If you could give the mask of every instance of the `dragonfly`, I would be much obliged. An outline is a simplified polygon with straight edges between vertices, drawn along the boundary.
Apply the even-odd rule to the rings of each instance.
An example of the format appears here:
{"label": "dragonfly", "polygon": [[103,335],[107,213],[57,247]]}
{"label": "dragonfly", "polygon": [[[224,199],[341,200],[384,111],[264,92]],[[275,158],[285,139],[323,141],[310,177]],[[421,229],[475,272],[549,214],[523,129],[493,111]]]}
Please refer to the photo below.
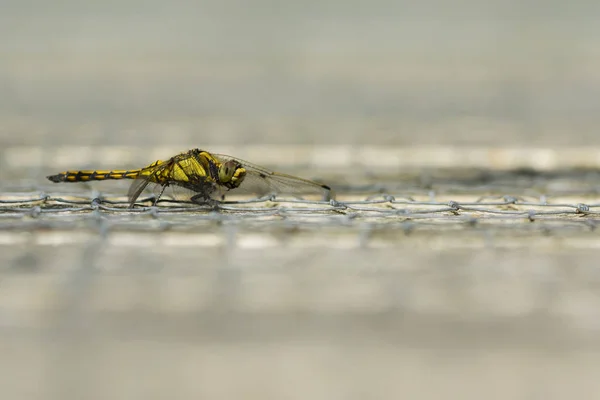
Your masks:
{"label": "dragonfly", "polygon": [[134,180],[128,191],[129,208],[133,208],[136,201],[146,188],[153,188],[158,191],[154,204],[158,201],[168,187],[174,188],[178,198],[184,198],[198,204],[212,204],[216,201],[224,199],[226,193],[253,193],[260,196],[271,194],[320,194],[325,201],[331,199],[331,190],[329,186],[298,177],[276,172],[240,159],[226,155],[213,153],[196,148],[176,155],[166,160],[158,160],[143,168],[128,170],[70,170],[46,177],[53,182],[80,182],[129,179]]}

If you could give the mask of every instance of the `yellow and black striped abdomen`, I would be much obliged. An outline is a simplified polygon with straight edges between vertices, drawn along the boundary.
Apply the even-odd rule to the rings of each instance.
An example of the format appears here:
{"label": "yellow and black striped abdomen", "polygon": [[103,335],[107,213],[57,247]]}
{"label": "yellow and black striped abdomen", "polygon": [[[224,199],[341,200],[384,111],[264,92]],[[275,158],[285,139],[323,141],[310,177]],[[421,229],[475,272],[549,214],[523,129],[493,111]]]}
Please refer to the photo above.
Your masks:
{"label": "yellow and black striped abdomen", "polygon": [[114,170],[110,171],[104,170],[91,170],[69,171],[62,172],[58,174],[46,177],[53,182],[77,182],[98,181],[110,179],[135,179],[140,176],[141,169],[135,170]]}

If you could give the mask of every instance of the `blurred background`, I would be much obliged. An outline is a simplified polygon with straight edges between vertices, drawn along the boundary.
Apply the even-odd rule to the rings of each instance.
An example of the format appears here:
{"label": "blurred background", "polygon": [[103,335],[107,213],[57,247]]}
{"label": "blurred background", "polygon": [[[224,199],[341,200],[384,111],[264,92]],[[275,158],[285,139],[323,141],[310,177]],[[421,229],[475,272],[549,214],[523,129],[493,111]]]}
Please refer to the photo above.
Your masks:
{"label": "blurred background", "polygon": [[299,3],[272,1],[187,1],[175,2],[121,1],[81,4],[69,1],[45,2],[4,0],[2,6],[0,46],[2,57],[0,76],[3,145],[115,144],[142,146],[165,144],[190,145],[274,143],[415,145],[420,144],[444,144],[585,145],[594,140],[599,119],[599,27],[597,23],[600,5],[590,1],[561,2],[473,1],[311,1]]}
{"label": "blurred background", "polygon": [[[0,20],[0,200],[26,193],[76,192],[90,199],[98,192],[120,193],[120,182],[63,187],[49,184],[44,177],[68,168],[133,168],[193,147],[226,152],[260,164],[324,181],[339,190],[341,201],[386,193],[405,198],[477,201],[480,196],[534,196],[534,203],[598,204],[600,152],[600,3],[591,1],[317,1],[289,2],[262,0],[51,2],[2,0]],[[25,214],[0,209],[0,355],[0,389],[3,398],[184,398],[331,399],[419,397],[496,398],[523,399],[585,397],[600,393],[597,377],[600,318],[598,238],[594,213],[534,229],[526,228],[525,221],[504,221],[492,226],[454,229],[453,221],[438,220],[418,235],[383,231],[372,246],[363,233],[375,226],[393,227],[402,221],[375,217],[337,225],[317,217],[291,221],[185,220],[192,231],[171,237],[157,227],[178,225],[166,216],[135,218],[113,230],[104,223],[126,217],[95,212]]]}

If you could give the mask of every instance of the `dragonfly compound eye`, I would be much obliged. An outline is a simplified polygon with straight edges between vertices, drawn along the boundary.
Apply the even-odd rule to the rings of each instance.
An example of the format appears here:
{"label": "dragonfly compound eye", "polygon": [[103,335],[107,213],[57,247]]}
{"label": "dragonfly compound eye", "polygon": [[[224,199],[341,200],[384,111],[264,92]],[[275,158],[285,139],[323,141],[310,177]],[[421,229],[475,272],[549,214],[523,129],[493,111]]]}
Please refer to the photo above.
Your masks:
{"label": "dragonfly compound eye", "polygon": [[230,182],[232,178],[235,171],[233,163],[231,161],[227,161],[220,166],[218,173],[220,182],[222,183],[226,183]]}

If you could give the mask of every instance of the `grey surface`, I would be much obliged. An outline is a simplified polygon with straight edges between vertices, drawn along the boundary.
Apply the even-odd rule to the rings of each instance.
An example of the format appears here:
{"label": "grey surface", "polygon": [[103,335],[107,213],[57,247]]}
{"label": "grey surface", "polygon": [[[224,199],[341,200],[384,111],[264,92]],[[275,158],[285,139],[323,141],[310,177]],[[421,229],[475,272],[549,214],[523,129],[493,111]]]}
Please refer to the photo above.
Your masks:
{"label": "grey surface", "polygon": [[[217,213],[197,208],[194,212],[142,209],[134,213],[110,204],[93,203],[88,190],[74,184],[72,193],[88,199],[82,204],[65,203],[69,196],[54,189],[55,201],[0,206],[0,333],[4,357],[0,369],[6,398],[131,398],[176,396],[182,398],[350,398],[363,396],[436,398],[449,395],[464,398],[563,398],[574,395],[592,398],[599,389],[596,378],[600,310],[597,225],[600,202],[590,186],[580,185],[570,197],[555,197],[549,189],[561,179],[536,177],[547,184],[548,203],[507,197],[476,201],[484,192],[507,189],[493,181],[483,188],[463,183],[447,192],[433,185],[439,196],[421,195],[408,203],[397,190],[398,203],[359,200],[349,191],[338,194],[339,205],[278,202],[252,204],[254,212],[243,211],[247,204],[231,205]],[[443,198],[457,199],[463,208],[454,210]],[[35,194],[12,193],[11,199],[36,198]],[[587,198],[589,209],[569,201]],[[582,175],[570,177],[581,184]],[[523,190],[514,185],[512,194]]]}
{"label": "grey surface", "polygon": [[[3,399],[128,399],[199,398],[283,399],[444,398],[553,399],[598,397],[599,339],[598,150],[600,64],[598,2],[354,1],[296,2],[252,1],[52,3],[3,1],[0,23],[0,200],[22,196],[79,194],[88,200],[69,213],[45,208],[0,209],[0,394]],[[126,185],[52,187],[43,176],[67,168],[138,167],[193,146],[211,149],[225,145],[235,155],[339,186],[341,202],[392,193],[400,201],[414,195],[421,204],[394,205],[418,212],[434,196],[437,212],[412,215],[374,212],[351,217],[330,207],[317,213],[277,212],[266,217],[224,219],[203,213],[162,214],[151,211],[133,215],[98,208],[90,200],[98,194],[125,194]],[[501,204],[504,196],[524,196],[530,205],[499,204],[453,213],[448,201],[471,202],[490,194]],[[581,213],[579,203],[590,205],[592,213]],[[290,145],[281,153],[271,145]]]}
{"label": "grey surface", "polygon": [[[36,273],[3,272],[3,393],[8,398],[67,398],[196,397],[295,398],[346,398],[360,395],[393,398],[404,396],[435,398],[449,394],[466,398],[591,397],[598,389],[596,375],[598,342],[597,251],[573,251],[571,257],[544,249],[498,250],[458,250],[436,251],[400,246],[397,250],[376,252],[324,250],[300,251],[237,251],[225,258],[216,251],[179,250],[177,258],[157,251],[103,248],[93,265],[85,264],[87,248],[61,245],[62,249],[30,249],[44,260]],[[79,271],[64,272],[65,260],[80,260]],[[112,269],[115,259],[121,260],[118,270]]]}

